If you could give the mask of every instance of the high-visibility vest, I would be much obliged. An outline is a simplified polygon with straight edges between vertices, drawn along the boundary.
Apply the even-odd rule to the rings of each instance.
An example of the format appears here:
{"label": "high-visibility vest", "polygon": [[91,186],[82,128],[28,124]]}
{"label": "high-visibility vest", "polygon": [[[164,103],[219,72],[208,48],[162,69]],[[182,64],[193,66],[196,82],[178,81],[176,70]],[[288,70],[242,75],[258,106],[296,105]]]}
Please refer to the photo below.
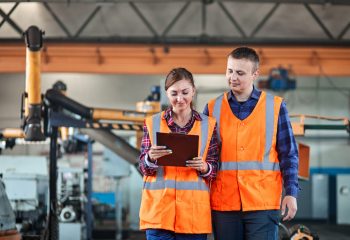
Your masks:
{"label": "high-visibility vest", "polygon": [[279,112],[282,99],[263,92],[262,92],[256,106],[250,115],[246,119],[242,120],[238,119],[233,113],[228,102],[228,94],[225,93],[217,98],[210,101],[208,104],[209,115],[215,117],[217,121],[217,128],[219,141],[221,145],[220,165],[216,180],[212,183],[211,194],[211,206],[213,210],[222,211],[235,211],[239,210],[246,211],[280,209],[281,196],[282,192],[282,179],[276,147],[276,138]]}
{"label": "high-visibility vest", "polygon": [[[159,166],[155,176],[143,176],[144,183],[140,211],[140,229],[163,229],[173,231],[177,233],[187,233],[192,234],[211,233],[212,229],[211,222],[211,215],[209,186],[196,170],[187,167]],[[198,155],[205,159],[207,155],[209,145],[215,126],[215,119],[201,114],[202,121],[195,121],[191,131],[187,134],[199,135],[199,144]],[[171,132],[163,116],[164,112],[146,118],[146,125],[149,131],[150,138],[152,145],[157,145],[156,138],[156,132]]]}

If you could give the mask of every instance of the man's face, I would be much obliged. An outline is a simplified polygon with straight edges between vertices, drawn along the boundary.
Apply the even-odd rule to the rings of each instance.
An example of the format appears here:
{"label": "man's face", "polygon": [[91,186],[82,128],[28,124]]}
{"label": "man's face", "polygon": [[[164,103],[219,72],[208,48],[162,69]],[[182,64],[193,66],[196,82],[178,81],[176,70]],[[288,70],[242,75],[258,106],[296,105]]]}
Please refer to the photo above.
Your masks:
{"label": "man's face", "polygon": [[237,59],[233,58],[230,56],[227,61],[226,78],[228,82],[230,89],[235,93],[241,94],[242,93],[247,93],[247,91],[251,91],[251,88],[254,80],[257,79],[258,75],[259,75],[259,71],[254,69],[254,64],[252,61],[245,59]]}

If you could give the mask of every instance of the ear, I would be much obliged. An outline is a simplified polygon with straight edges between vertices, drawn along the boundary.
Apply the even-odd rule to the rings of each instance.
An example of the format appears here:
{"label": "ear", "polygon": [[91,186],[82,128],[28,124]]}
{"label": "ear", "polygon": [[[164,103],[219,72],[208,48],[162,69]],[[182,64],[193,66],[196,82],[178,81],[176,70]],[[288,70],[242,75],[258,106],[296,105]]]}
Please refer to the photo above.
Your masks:
{"label": "ear", "polygon": [[253,74],[253,79],[254,81],[259,77],[260,73],[260,69],[257,69]]}

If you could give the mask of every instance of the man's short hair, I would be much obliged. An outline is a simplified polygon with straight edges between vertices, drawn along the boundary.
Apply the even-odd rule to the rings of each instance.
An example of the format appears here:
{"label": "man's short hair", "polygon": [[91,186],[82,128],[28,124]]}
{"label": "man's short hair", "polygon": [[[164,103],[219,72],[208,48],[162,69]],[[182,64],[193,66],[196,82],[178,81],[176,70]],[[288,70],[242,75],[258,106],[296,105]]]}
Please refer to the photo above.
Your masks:
{"label": "man's short hair", "polygon": [[235,59],[246,59],[252,62],[253,62],[254,66],[253,72],[255,72],[258,68],[259,70],[259,61],[260,63],[259,57],[255,50],[251,48],[247,47],[238,47],[231,52],[228,57],[231,57]]}

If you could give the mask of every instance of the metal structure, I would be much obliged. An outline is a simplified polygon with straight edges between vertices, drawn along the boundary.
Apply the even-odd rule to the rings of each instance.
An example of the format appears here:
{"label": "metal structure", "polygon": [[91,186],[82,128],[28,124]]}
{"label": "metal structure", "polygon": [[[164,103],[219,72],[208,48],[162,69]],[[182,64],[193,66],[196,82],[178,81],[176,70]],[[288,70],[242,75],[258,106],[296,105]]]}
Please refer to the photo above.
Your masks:
{"label": "metal structure", "polygon": [[[333,117],[325,116],[313,115],[297,114],[293,114],[289,116],[292,118],[299,118],[299,122],[295,121],[292,122],[293,131],[294,135],[298,136],[302,136],[305,134],[305,130],[344,130],[348,132],[350,135],[350,122],[348,118],[344,117]],[[337,124],[315,124],[305,123],[307,119],[314,119],[323,120],[327,121],[338,122]]]}
{"label": "metal structure", "polygon": [[[23,95],[22,112],[24,135],[25,139],[29,141],[44,141],[46,137],[50,137],[49,176],[49,197],[50,201],[49,212],[49,239],[57,240],[59,236],[58,212],[57,185],[57,168],[59,127],[98,128],[138,130],[142,129],[140,125],[147,114],[142,112],[120,110],[89,108],[67,97],[59,90],[51,89],[46,92],[45,97],[45,101],[41,101],[40,55],[40,51],[42,44],[42,32],[35,26],[31,26],[26,32],[25,37],[27,44],[27,72],[26,91]],[[88,213],[86,218],[87,234],[87,238],[91,240],[92,212],[91,198],[92,188],[92,139],[79,139],[84,141],[88,146],[88,159],[89,165],[87,189],[87,197],[88,199],[86,207]],[[117,147],[111,149],[118,149],[118,151],[123,152],[122,156],[131,163],[135,164],[139,152],[123,140],[117,137],[109,131],[107,137],[115,136],[111,142]],[[23,132],[4,131],[0,136],[5,137],[23,136]],[[119,120],[128,122],[136,122],[136,124],[123,124],[109,123],[98,122],[102,120]],[[79,118],[63,113],[63,108],[81,117]],[[73,203],[78,206],[81,201]],[[96,134],[97,138],[101,134]],[[66,204],[72,204],[71,201]],[[44,126],[41,125],[42,121]],[[35,55],[33,56],[33,50]]]}
{"label": "metal structure", "polygon": [[[23,30],[21,25],[32,24],[25,14],[33,15],[33,8],[44,18],[47,23],[43,23],[47,33],[46,42],[77,42],[81,43],[92,42],[157,44],[205,44],[209,45],[238,44],[295,45],[350,46],[350,20],[342,16],[350,16],[350,2],[345,0],[247,0],[179,0],[175,1],[165,0],[51,0],[47,1],[39,0],[15,0],[11,6],[7,2],[6,11],[0,2],[0,39],[3,41],[17,41],[21,39]],[[1,34],[9,30],[12,34]],[[7,24],[7,29],[1,30]],[[16,14],[18,11],[23,14]]]}
{"label": "metal structure", "polygon": [[[34,239],[39,239],[39,237],[45,235],[47,222],[46,218],[48,210],[48,174],[46,157],[31,156],[0,156],[0,174],[6,187],[6,192],[7,196],[16,217],[14,217],[17,229],[25,240],[29,235]],[[26,164],[30,161],[30,165]]]}
{"label": "metal structure", "polygon": [[[91,201],[92,185],[92,150],[91,141],[87,139],[88,157],[88,165],[87,169],[89,177],[84,177],[84,170],[80,168],[58,168],[58,177],[57,181],[58,191],[57,190],[59,206],[59,221],[60,219],[59,228],[60,230],[59,235],[59,239],[91,239],[92,225],[92,205]],[[85,234],[84,228],[86,232]]]}
{"label": "metal structure", "polygon": [[0,208],[0,239],[4,239],[17,240],[21,239],[21,237],[18,233],[16,229],[16,225],[15,216],[7,196],[3,182],[0,177],[0,199],[1,203]]}

